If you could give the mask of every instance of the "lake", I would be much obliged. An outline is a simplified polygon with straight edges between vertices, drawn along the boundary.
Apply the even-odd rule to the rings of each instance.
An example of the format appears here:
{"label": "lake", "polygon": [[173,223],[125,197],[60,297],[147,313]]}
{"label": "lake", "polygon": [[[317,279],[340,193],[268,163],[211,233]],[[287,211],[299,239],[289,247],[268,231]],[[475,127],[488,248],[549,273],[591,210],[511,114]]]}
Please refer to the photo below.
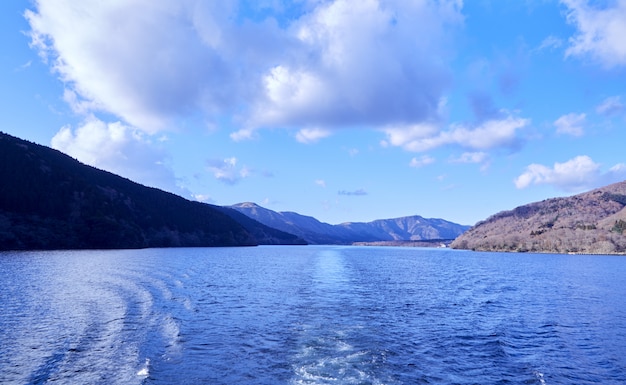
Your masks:
{"label": "lake", "polygon": [[479,253],[446,249],[318,246],[265,246],[246,248],[197,248],[96,251],[0,252],[0,384],[549,384],[623,384],[626,380],[626,256]]}

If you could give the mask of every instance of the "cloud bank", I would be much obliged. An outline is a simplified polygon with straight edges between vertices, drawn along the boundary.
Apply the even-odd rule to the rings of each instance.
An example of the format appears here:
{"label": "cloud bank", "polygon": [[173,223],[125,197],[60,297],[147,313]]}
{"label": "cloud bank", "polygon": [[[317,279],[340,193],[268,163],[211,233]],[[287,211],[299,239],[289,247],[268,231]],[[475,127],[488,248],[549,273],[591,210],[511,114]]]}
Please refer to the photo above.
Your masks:
{"label": "cloud bank", "polygon": [[418,1],[384,0],[305,2],[287,20],[283,6],[244,5],[244,2],[188,0],[157,2],[147,0],[108,1],[39,0],[24,14],[31,26],[31,43],[65,83],[67,100],[76,110],[86,113],[106,112],[114,115],[127,124],[150,133],[172,128],[180,117],[199,114],[208,120],[235,115],[232,124],[239,128],[232,134],[235,139],[249,138],[260,127],[282,127],[302,129],[296,138],[303,142],[312,142],[328,134],[328,130],[357,126],[374,127],[391,124],[419,123],[436,117],[438,102],[450,81],[448,66],[451,42],[447,37],[451,29],[462,24],[460,0]]}

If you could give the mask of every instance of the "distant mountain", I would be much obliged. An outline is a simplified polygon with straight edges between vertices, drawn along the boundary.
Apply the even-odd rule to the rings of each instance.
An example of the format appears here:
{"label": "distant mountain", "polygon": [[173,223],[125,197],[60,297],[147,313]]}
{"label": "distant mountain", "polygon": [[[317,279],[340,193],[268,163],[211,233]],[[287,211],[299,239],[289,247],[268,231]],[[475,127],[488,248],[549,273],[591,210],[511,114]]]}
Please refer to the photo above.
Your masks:
{"label": "distant mountain", "polygon": [[391,219],[386,219],[365,223],[347,223],[332,225],[318,221],[317,219],[292,212],[278,212],[264,208],[254,203],[247,202],[229,206],[264,224],[298,236],[313,244],[351,244],[355,242],[404,241],[415,240],[448,239],[454,239],[470,227],[457,224],[440,219],[427,219],[420,216],[413,216]]}
{"label": "distant mountain", "polygon": [[365,223],[345,223],[338,225],[361,235],[366,238],[365,242],[375,240],[388,241],[411,240],[411,241],[441,239],[453,239],[457,237],[470,227],[461,225],[441,219],[433,218],[426,218],[417,215],[390,219],[383,219]]}
{"label": "distant mountain", "polygon": [[624,181],[570,197],[550,199],[521,206],[509,211],[500,212],[477,224],[454,241],[451,246],[455,248],[494,251],[520,251],[566,253],[584,253],[601,254],[626,253],[626,237],[624,233],[626,229],[626,181]]}
{"label": "distant mountain", "polygon": [[235,246],[265,244],[303,244],[303,240],[295,236],[273,229],[244,217],[236,211],[193,201],[153,188],[146,187],[116,175],[85,165],[58,151],[0,133],[0,250],[21,249],[57,249],[175,247],[198,246]]}

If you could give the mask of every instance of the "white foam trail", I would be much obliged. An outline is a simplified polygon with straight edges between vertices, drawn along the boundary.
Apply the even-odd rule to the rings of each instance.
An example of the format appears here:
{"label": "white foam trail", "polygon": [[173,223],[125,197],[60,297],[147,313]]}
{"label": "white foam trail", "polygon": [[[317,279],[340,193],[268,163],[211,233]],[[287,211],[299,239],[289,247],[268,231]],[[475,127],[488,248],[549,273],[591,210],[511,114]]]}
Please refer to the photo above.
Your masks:
{"label": "white foam trail", "polygon": [[136,375],[143,378],[147,378],[149,375],[149,371],[150,359],[148,358],[147,357],[143,367],[136,373]]}
{"label": "white foam trail", "polygon": [[537,378],[540,382],[542,385],[546,385],[546,381],[544,379],[544,374],[540,372],[536,371],[535,374]]}

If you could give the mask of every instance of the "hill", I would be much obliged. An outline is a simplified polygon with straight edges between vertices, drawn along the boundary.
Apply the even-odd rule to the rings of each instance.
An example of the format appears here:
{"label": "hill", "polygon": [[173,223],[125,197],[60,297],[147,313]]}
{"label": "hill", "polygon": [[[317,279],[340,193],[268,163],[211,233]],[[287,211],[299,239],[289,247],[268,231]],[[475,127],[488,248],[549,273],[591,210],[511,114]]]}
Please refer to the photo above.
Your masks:
{"label": "hill", "polygon": [[124,248],[256,245],[260,243],[275,243],[302,244],[303,240],[248,219],[239,217],[239,213],[228,209],[191,201],[164,191],[144,186],[108,172],[85,165],[59,151],[0,133],[0,250],[19,249],[45,249]]}
{"label": "hill", "polygon": [[301,215],[293,212],[278,212],[264,208],[254,203],[248,202],[229,206],[264,224],[297,235],[312,244],[350,244],[358,242],[405,241],[413,241],[439,239],[454,239],[470,227],[457,224],[440,219],[427,219],[420,216],[411,216],[399,218],[378,220],[366,223],[360,222],[352,222],[333,225],[321,222],[313,217]]}
{"label": "hill", "polygon": [[624,181],[570,197],[548,199],[543,201],[521,206],[509,211],[500,212],[477,224],[450,244],[454,248],[493,251],[519,251],[565,253],[582,253],[601,254],[626,253],[626,237],[624,233],[626,226],[626,181]]}

